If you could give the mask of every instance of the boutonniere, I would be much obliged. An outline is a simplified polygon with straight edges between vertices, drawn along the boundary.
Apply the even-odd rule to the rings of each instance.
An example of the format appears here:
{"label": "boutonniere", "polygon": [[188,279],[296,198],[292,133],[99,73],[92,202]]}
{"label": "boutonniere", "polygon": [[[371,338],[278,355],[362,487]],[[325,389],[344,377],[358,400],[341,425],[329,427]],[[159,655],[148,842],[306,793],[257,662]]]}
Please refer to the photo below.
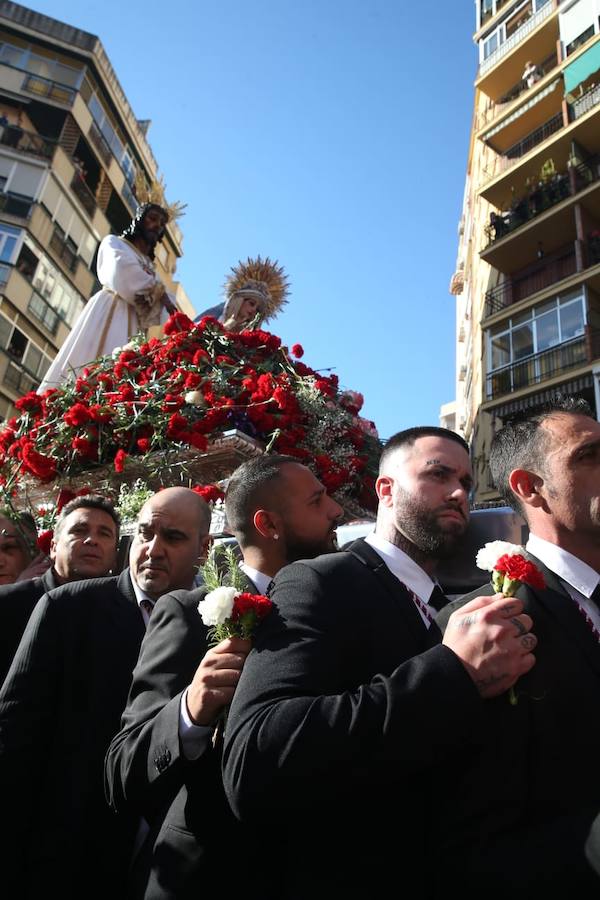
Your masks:
{"label": "boutonniere", "polygon": [[[251,638],[257,625],[272,610],[272,602],[267,596],[260,594],[253,594],[244,590],[247,584],[245,577],[239,566],[237,557],[232,548],[224,544],[218,544],[210,553],[206,563],[199,570],[204,583],[210,590],[198,604],[198,611],[204,624],[208,629],[208,642],[211,647],[229,637]],[[228,706],[222,710],[216,723],[212,738],[213,748],[216,744],[227,720]]]}
{"label": "boutonniere", "polygon": [[[525,557],[525,548],[508,542],[494,541],[485,544],[478,552],[476,558],[476,564],[479,568],[490,572],[492,586],[497,593],[501,593],[506,597],[513,597],[522,584],[541,589],[545,588],[545,580],[543,574],[537,566]],[[509,700],[512,705],[516,705],[518,701],[514,686],[509,689]]]}
{"label": "boutonniere", "polygon": [[273,603],[265,595],[242,592],[233,587],[221,586],[209,592],[198,605],[198,610],[203,622],[209,629],[209,642],[213,645],[229,637],[251,638],[257,625],[270,611]]}
{"label": "boutonniere", "polygon": [[203,622],[209,629],[209,642],[213,645],[228,637],[251,638],[257,625],[271,611],[272,603],[266,595],[249,593],[245,590],[246,579],[238,564],[238,560],[232,548],[224,544],[218,544],[200,570],[204,585],[211,589],[198,604],[198,610]]}

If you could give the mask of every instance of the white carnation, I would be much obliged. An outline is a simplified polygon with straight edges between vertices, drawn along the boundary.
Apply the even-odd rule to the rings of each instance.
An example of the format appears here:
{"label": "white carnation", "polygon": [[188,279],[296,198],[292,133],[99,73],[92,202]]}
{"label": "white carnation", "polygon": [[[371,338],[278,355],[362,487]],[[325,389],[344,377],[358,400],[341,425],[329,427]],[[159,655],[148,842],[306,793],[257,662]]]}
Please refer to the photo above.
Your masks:
{"label": "white carnation", "polygon": [[524,553],[524,547],[503,541],[493,541],[485,544],[478,552],[476,558],[476,564],[478,568],[492,572],[499,558],[504,555],[510,556]]}
{"label": "white carnation", "polygon": [[198,603],[198,611],[204,624],[209,627],[223,624],[231,615],[233,610],[235,596],[240,592],[233,587],[220,587],[207,594],[203,600]]}

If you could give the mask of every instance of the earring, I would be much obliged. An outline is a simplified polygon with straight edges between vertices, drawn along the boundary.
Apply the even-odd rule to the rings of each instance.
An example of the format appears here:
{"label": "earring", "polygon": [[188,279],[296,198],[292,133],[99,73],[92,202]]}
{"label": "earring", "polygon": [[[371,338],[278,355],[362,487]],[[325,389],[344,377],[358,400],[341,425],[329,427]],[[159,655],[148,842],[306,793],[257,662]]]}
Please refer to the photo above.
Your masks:
{"label": "earring", "polygon": [[276,540],[280,539],[279,538],[278,532],[273,534],[273,539]]}

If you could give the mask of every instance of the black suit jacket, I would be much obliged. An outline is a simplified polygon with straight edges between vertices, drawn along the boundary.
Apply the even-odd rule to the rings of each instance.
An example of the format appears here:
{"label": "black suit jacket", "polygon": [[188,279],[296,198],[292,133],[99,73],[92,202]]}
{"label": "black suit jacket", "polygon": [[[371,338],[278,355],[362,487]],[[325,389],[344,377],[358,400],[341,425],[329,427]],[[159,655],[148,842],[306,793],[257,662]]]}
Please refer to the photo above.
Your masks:
{"label": "black suit jacket", "polygon": [[[516,705],[511,705],[508,693],[486,704],[487,753],[473,753],[469,767],[456,766],[454,814],[460,813],[463,819],[452,818],[446,833],[454,838],[450,856],[458,860],[456,850],[461,844],[459,882],[464,885],[467,871],[471,870],[476,885],[482,873],[492,876],[499,897],[514,885],[526,896],[533,890],[548,889],[556,897],[561,891],[579,897],[597,896],[598,884],[584,856],[584,844],[594,815],[600,807],[600,781],[596,776],[596,762],[600,755],[600,644],[557,576],[530,553],[529,558],[541,569],[547,586],[541,590],[522,585],[517,594],[534,623],[532,630],[538,639],[535,667],[515,684]],[[447,605],[436,618],[443,630],[452,612],[476,596],[494,594],[491,584]],[[469,828],[477,821],[481,840],[465,850],[465,842],[461,837],[467,815]],[[482,792],[481,786],[493,772],[492,795]]]}
{"label": "black suit jacket", "polygon": [[372,548],[360,539],[349,550],[290,565],[278,572],[271,595],[275,608],[258,630],[233,701],[225,733],[224,782],[231,805],[240,819],[269,835],[269,880],[278,898],[328,897],[332,900],[384,895],[390,883],[401,887],[418,883],[419,898],[431,897],[428,883],[435,846],[431,832],[435,806],[430,787],[433,773],[462,749],[481,713],[482,701],[456,654],[440,644],[439,631],[428,631],[408,594]]}
{"label": "black suit jacket", "polygon": [[[220,768],[220,746],[214,747],[210,738],[200,758],[188,761],[180,750],[179,719],[181,698],[208,648],[207,631],[198,612],[198,604],[208,590],[202,587],[192,591],[177,591],[162,597],[155,606],[141,649],[120,731],[112,741],[107,754],[105,772],[107,797],[116,811],[142,816],[151,828],[133,864],[129,897],[147,900],[186,900],[223,892],[223,874],[231,867],[236,843],[244,845],[248,860],[252,859],[250,835],[242,838],[241,828],[232,815],[224,796]],[[263,888],[265,880],[260,863],[251,862],[240,875],[244,897],[253,897],[252,878],[257,873]],[[250,581],[247,590],[257,591]]]}
{"label": "black suit jacket", "polygon": [[42,576],[7,585],[0,586],[0,686],[6,676],[34,606],[43,594],[59,586],[52,569],[48,569]]}
{"label": "black suit jacket", "polygon": [[103,760],[111,739],[118,729],[144,629],[128,570],[117,576],[69,583],[43,596],[34,608],[7,678],[0,693],[0,789],[4,822],[11,825],[1,845],[3,886],[7,896],[31,899],[50,894],[65,899],[121,897],[121,882],[130,856],[133,822],[115,817],[106,803],[103,790]]}

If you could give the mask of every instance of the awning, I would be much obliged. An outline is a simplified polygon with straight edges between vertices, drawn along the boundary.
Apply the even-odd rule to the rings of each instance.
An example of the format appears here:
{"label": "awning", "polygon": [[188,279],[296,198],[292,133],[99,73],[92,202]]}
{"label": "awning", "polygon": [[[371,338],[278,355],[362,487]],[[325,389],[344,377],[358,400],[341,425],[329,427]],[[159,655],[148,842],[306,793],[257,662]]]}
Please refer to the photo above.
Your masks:
{"label": "awning", "polygon": [[560,81],[560,77],[554,80],[542,90],[537,93],[526,103],[520,106],[512,114],[505,118],[496,126],[482,136],[482,141],[487,141],[502,130],[513,121],[521,117],[523,114],[549,94],[554,91]]}
{"label": "awning", "polygon": [[571,395],[576,395],[584,390],[593,388],[593,373],[587,373],[580,377],[554,386],[549,389],[542,391],[505,403],[493,408],[488,408],[487,412],[493,416],[504,418],[523,411],[531,411],[554,399],[557,393]]}
{"label": "awning", "polygon": [[566,93],[571,93],[574,89],[591,75],[600,69],[600,41],[598,41],[564,69],[563,73]]}

